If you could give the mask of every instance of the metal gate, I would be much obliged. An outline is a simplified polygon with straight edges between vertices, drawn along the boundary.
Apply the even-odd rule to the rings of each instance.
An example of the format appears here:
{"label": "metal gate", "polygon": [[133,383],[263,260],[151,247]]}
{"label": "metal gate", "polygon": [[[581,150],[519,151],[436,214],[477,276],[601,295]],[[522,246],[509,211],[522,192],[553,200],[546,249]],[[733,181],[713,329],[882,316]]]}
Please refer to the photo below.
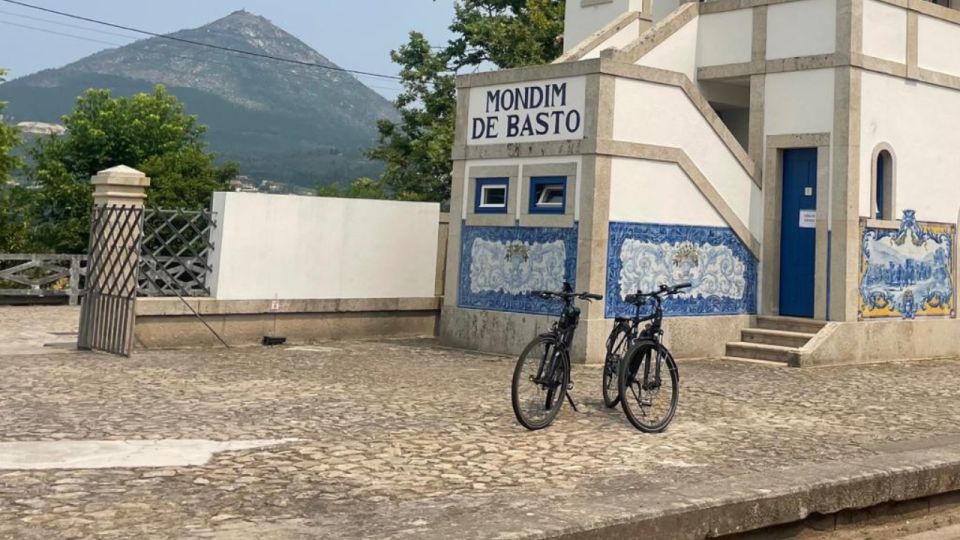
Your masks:
{"label": "metal gate", "polygon": [[133,347],[136,296],[142,228],[143,208],[138,206],[94,206],[91,217],[91,230],[88,253],[89,257],[86,287],[82,302],[78,348],[129,356]]}

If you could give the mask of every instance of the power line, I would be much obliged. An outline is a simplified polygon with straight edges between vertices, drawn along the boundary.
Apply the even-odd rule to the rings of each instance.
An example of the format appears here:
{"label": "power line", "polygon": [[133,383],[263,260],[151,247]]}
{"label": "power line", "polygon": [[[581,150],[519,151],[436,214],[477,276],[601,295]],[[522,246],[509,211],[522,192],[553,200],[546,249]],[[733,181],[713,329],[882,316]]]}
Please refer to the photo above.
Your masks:
{"label": "power line", "polygon": [[0,14],[6,15],[29,20],[39,22],[77,29],[90,32],[118,37],[133,40],[139,39],[139,37],[89,27],[61,22],[39,17],[34,17],[22,14],[4,10],[0,10]]}
{"label": "power line", "polygon": [[[8,21],[0,20],[0,24],[7,25],[54,35],[76,39],[110,46],[121,47],[125,46],[125,44],[91,38],[23,24]],[[364,83],[364,86],[377,89],[394,92],[401,92],[403,89],[399,87],[390,87]],[[212,60],[208,58],[202,61],[227,67],[233,67],[229,64]],[[169,55],[173,57],[188,60],[196,60],[198,58],[184,55]],[[153,51],[145,48],[142,52],[157,54],[164,54],[160,51]]]}
{"label": "power line", "polygon": [[258,52],[248,51],[161,34],[140,29],[47,8],[15,0],[0,0],[7,3],[62,16],[127,31],[167,40],[254,57],[262,58],[282,62],[346,73],[395,80],[403,80],[399,76],[349,69],[336,66],[329,66],[317,63],[276,56]]}
{"label": "power line", "polygon": [[115,43],[88,37],[80,36],[32,26],[6,21],[0,20],[0,24],[12,26],[46,33],[66,37],[87,41],[95,43],[113,46],[124,46],[121,44]]}

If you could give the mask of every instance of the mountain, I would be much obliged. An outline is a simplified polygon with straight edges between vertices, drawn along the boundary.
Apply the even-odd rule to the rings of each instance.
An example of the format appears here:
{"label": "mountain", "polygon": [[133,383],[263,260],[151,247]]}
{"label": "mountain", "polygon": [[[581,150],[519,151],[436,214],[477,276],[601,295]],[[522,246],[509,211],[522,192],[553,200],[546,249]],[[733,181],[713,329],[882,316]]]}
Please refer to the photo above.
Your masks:
{"label": "mountain", "polygon": [[208,126],[207,141],[221,159],[240,162],[242,173],[257,180],[273,180],[303,186],[312,186],[319,182],[349,181],[358,176],[378,176],[382,166],[366,160],[361,152],[375,143],[377,119],[398,117],[391,103],[304,43],[262,17],[240,10],[206,26],[169,35],[182,39],[317,64],[329,69],[263,59],[157,38],[146,39],[118,48],[105,50],[58,69],[45,70],[0,85],[0,101],[9,101],[6,115],[15,122],[26,121],[55,122],[72,108],[77,96],[90,87],[109,88],[118,96],[151,90],[154,84],[163,84],[185,104],[187,111]]}

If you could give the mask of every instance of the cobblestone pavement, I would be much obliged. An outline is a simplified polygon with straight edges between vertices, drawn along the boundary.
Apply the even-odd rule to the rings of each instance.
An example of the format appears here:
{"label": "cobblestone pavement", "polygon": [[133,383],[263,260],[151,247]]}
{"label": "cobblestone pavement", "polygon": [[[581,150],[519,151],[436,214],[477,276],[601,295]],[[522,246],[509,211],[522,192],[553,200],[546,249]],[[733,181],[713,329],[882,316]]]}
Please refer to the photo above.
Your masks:
{"label": "cobblestone pavement", "polygon": [[509,512],[513,500],[563,492],[587,496],[603,486],[627,483],[653,486],[719,480],[738,474],[882,453],[893,442],[960,434],[956,404],[960,389],[960,361],[883,364],[802,370],[713,361],[681,361],[681,407],[672,427],[663,435],[644,435],[632,429],[619,410],[604,410],[599,392],[600,369],[582,365],[573,371],[580,414],[566,406],[551,429],[533,433],[523,430],[513,418],[508,394],[513,360],[443,348],[425,341],[340,342],[301,348],[142,352],[129,359],[87,353],[0,356],[0,442],[46,440],[193,439],[219,440],[300,439],[278,447],[219,453],[204,467],[42,471],[0,471],[0,538],[147,537],[301,537],[417,536],[434,525],[423,517],[429,509],[455,513],[494,503]]}
{"label": "cobblestone pavement", "polygon": [[75,349],[77,329],[80,311],[79,307],[55,306],[30,307],[25,306],[0,306],[0,357],[8,355],[63,353]]}

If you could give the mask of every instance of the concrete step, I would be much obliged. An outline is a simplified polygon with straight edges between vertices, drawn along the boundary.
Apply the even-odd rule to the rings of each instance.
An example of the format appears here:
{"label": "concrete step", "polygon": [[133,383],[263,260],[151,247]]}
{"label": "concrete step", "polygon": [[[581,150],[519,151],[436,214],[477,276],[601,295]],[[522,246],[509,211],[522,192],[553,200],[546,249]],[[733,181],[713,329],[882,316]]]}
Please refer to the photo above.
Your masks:
{"label": "concrete step", "polygon": [[726,350],[726,356],[740,358],[781,362],[785,363],[789,363],[792,354],[799,352],[799,348],[785,347],[764,344],[741,342],[727,343]]}
{"label": "concrete step", "polygon": [[810,333],[815,334],[826,325],[826,321],[810,319],[790,317],[772,316],[757,316],[757,327],[761,329],[776,330],[799,333]]}
{"label": "concrete step", "polygon": [[754,359],[729,356],[722,356],[719,360],[733,362],[744,363],[761,366],[782,368],[783,367],[788,367],[788,364],[784,362]]}
{"label": "concrete step", "polygon": [[743,342],[773,345],[785,347],[802,347],[817,334],[814,333],[794,332],[756,328],[747,328],[742,330],[741,337]]}

